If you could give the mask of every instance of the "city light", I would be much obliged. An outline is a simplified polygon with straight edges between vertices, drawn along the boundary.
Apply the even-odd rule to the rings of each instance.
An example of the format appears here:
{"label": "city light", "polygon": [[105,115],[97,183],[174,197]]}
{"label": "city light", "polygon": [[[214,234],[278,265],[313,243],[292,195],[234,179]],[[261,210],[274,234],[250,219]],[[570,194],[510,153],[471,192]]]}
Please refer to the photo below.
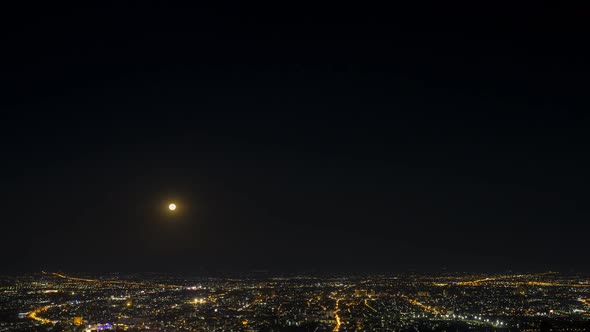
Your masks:
{"label": "city light", "polygon": [[[320,278],[311,276],[285,277],[279,279],[225,278],[201,279],[195,287],[195,279],[154,275],[142,281],[139,276],[113,279],[117,275],[80,275],[72,276],[61,273],[44,273],[20,283],[22,291],[14,292],[5,287],[2,303],[15,304],[13,311],[31,324],[52,326],[58,322],[74,327],[86,323],[89,331],[100,330],[145,328],[206,331],[237,330],[247,325],[250,330],[259,330],[271,323],[263,313],[274,312],[272,324],[285,327],[309,326],[322,331],[377,330],[402,330],[412,327],[428,330],[440,327],[455,331],[459,325],[472,329],[508,329],[525,326],[530,330],[536,329],[542,321],[554,319],[564,325],[564,317],[571,320],[569,331],[575,332],[577,321],[590,319],[590,284],[574,276],[540,273],[535,274],[484,276],[459,274],[451,276],[410,275]],[[9,295],[23,297],[23,301],[12,301]],[[46,299],[56,296],[62,300],[51,303]],[[21,302],[33,304],[32,309],[22,306]],[[524,287],[534,287],[531,291],[521,292]],[[75,299],[69,297],[72,291],[77,294]]]}

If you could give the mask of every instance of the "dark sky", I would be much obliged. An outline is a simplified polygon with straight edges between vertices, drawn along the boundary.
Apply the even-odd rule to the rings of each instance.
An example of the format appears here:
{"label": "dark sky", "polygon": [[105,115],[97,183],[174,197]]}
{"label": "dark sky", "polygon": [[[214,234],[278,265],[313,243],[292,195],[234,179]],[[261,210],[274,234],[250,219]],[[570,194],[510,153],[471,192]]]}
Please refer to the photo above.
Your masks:
{"label": "dark sky", "polygon": [[[554,7],[537,2],[507,7],[468,3],[421,3],[398,7],[306,6],[296,2],[272,6],[179,7],[149,2],[105,1],[98,7],[29,3],[3,9],[1,92],[1,271],[63,270],[68,271],[171,271],[268,269],[272,271],[331,271],[348,272],[425,270],[487,271],[512,270],[587,270],[589,222],[588,89],[587,14],[582,8]],[[180,208],[172,215],[165,210],[167,202],[175,200]]]}

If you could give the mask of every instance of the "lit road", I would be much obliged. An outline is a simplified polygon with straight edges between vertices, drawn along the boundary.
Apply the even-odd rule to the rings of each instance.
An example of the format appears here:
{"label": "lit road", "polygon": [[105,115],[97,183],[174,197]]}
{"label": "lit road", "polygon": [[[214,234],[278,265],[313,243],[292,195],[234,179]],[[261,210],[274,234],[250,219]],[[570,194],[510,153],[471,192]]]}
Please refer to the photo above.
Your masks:
{"label": "lit road", "polygon": [[[483,283],[488,283],[486,282],[508,279],[519,278],[528,277],[528,278],[536,276],[541,276],[546,275],[555,274],[558,272],[553,272],[549,271],[551,272],[544,272],[531,275],[502,275],[493,277],[489,277],[481,279],[466,281],[457,282],[458,287],[459,286],[478,286]],[[542,286],[544,285],[539,285]]]}
{"label": "lit road", "polygon": [[340,309],[339,308],[339,302],[341,299],[339,298],[337,299],[336,299],[334,315],[335,315],[336,324],[333,330],[331,331],[335,332],[339,331],[341,325],[341,321],[339,316],[338,313]]}
{"label": "lit road", "polygon": [[[400,296],[409,303],[418,307],[419,307],[425,311],[436,315],[440,315],[440,319],[450,319],[449,315],[445,315],[434,307],[425,304],[415,299],[410,298],[404,294]],[[495,327],[502,327],[503,323],[498,321],[494,322],[486,319],[484,320],[481,316],[477,319],[470,319],[466,317],[460,316],[453,316],[451,320],[459,320],[470,324],[479,325],[487,325]]]}
{"label": "lit road", "polygon": [[340,297],[337,297],[339,292],[341,292],[354,286],[352,285],[348,285],[341,289],[341,290],[333,292],[332,295],[336,298],[334,298],[336,302],[335,301],[334,317],[336,322],[335,326],[332,331],[335,332],[339,331],[340,328],[342,324],[341,318],[338,314],[339,310],[340,312],[339,306],[339,302],[344,299]]}
{"label": "lit road", "polygon": [[365,299],[364,301],[364,305],[375,312],[377,312],[377,310],[368,303],[368,299]]}
{"label": "lit road", "polygon": [[518,283],[516,284],[534,286],[555,287],[563,287],[584,288],[590,288],[590,284],[568,284],[553,282],[547,282],[527,281],[529,282],[524,282]]}
{"label": "lit road", "polygon": [[167,284],[154,284],[143,282],[136,282],[120,280],[111,280],[93,279],[73,277],[58,273],[48,273],[43,271],[44,274],[51,275],[60,278],[73,281],[90,282],[96,283],[113,284],[118,284],[136,286],[160,287],[165,288],[178,288],[183,286]]}
{"label": "lit road", "polygon": [[53,307],[55,307],[55,305],[48,305],[35,309],[28,314],[27,317],[36,321],[40,323],[45,324],[51,323],[55,324],[56,322],[49,319],[38,316],[40,313],[44,312]]}
{"label": "lit road", "polygon": [[418,301],[419,300],[412,299],[405,295],[401,295],[402,298],[411,304],[419,307],[425,311],[435,314],[441,314],[441,312],[440,312],[433,307],[429,306]]}

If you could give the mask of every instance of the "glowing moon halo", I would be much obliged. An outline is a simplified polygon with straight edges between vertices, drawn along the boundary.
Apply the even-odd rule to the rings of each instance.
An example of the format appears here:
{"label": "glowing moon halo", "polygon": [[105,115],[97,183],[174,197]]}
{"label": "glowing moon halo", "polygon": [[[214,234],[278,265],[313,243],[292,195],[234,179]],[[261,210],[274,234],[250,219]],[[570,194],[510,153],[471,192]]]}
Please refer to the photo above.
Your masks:
{"label": "glowing moon halo", "polygon": [[176,204],[172,203],[168,205],[169,210],[174,211],[176,208]]}

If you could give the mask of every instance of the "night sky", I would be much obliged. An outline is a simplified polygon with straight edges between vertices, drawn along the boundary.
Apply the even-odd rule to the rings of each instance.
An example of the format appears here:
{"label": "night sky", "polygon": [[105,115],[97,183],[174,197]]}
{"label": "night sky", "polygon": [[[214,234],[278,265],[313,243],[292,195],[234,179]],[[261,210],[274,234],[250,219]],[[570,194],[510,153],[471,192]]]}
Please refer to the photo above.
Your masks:
{"label": "night sky", "polygon": [[[145,1],[107,1],[96,7],[30,3],[3,9],[1,84],[1,182],[0,271],[233,271],[264,270],[280,272],[467,271],[588,270],[590,161],[589,157],[587,16],[582,8],[552,7],[536,1],[511,7],[439,2],[394,7],[308,6],[295,2],[278,6],[254,6],[184,7]],[[179,208],[172,214],[165,207],[173,200]]]}

